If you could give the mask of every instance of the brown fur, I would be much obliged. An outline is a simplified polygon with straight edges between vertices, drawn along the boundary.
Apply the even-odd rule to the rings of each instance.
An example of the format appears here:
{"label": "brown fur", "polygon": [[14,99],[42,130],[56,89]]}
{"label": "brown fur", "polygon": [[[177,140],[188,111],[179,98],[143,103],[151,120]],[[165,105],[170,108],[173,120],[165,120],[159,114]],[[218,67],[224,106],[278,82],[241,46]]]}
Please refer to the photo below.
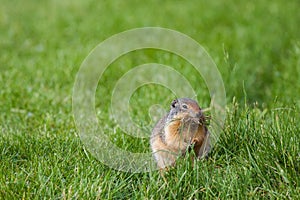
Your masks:
{"label": "brown fur", "polygon": [[[173,101],[171,105],[171,109],[169,113],[165,116],[157,123],[152,132],[150,143],[151,143],[151,148],[158,166],[160,169],[170,166],[174,165],[177,157],[183,155],[187,150],[189,148],[193,146],[193,150],[198,158],[200,158],[207,155],[210,149],[209,133],[205,124],[205,118],[200,108],[196,102],[190,99],[182,98]],[[182,107],[184,104],[187,108]]]}

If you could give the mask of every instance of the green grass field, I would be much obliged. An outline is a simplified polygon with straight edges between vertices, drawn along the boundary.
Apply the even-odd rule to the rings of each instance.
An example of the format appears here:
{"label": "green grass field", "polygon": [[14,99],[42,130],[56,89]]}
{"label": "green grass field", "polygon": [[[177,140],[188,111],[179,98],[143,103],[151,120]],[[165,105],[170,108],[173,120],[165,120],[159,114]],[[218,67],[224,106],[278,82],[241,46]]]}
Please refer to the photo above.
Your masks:
{"label": "green grass field", "polygon": [[[33,1],[2,0],[0,8],[0,166],[0,199],[253,199],[300,199],[300,99],[300,4],[298,0],[250,1],[170,1],[94,1],[90,0],[60,1]],[[227,116],[225,125],[219,139],[207,161],[199,161],[193,169],[186,160],[180,160],[177,165],[165,174],[166,182],[157,171],[147,173],[127,173],[111,169],[94,158],[85,147],[79,138],[72,114],[72,91],[77,72],[83,60],[97,44],[114,34],[133,28],[155,26],[173,29],[189,35],[201,44],[217,64],[225,84],[227,99]],[[96,109],[101,124],[109,134],[115,133],[115,142],[119,147],[135,152],[149,152],[149,140],[139,139],[125,135],[112,120],[109,113],[110,96],[115,83],[124,73],[136,65],[149,62],[158,62],[172,66],[190,79],[191,85],[195,88],[200,106],[205,107],[209,106],[210,98],[203,80],[193,77],[193,68],[174,55],[154,50],[141,50],[127,55],[116,61],[105,73],[96,93]],[[174,97],[167,89],[160,86],[146,86],[139,89],[131,98],[132,118],[138,123],[149,123],[148,108],[155,102],[167,108]]]}

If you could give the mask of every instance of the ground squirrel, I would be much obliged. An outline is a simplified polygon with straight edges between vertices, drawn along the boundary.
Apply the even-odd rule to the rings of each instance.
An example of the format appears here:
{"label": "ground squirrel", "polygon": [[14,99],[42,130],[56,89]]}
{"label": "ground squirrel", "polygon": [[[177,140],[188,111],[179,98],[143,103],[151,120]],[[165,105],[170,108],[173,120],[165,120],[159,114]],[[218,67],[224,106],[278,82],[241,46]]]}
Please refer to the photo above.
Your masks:
{"label": "ground squirrel", "polygon": [[206,123],[206,119],[202,111],[197,102],[191,99],[187,98],[180,98],[175,100],[171,103],[171,107],[169,113],[164,116],[163,118],[158,121],[153,130],[150,140],[151,148],[155,159],[159,168],[162,169],[170,165],[174,165],[177,157],[185,154],[186,151],[191,148],[194,150],[196,156],[199,158],[206,156],[210,150],[210,134],[207,128]]}

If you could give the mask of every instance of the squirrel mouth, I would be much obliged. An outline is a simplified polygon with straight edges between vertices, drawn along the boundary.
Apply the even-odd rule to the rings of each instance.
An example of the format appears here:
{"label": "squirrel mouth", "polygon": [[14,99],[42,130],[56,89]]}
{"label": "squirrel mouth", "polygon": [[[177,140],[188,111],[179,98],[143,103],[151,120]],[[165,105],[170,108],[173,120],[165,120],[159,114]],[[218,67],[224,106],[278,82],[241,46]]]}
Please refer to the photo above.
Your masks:
{"label": "squirrel mouth", "polygon": [[206,119],[201,113],[200,117],[196,116],[198,117],[194,117],[188,116],[190,117],[176,118],[172,119],[170,122],[178,121],[182,121],[181,122],[189,124],[189,123],[192,124],[205,125],[206,123]]}
{"label": "squirrel mouth", "polygon": [[190,118],[192,117],[184,119],[182,120],[185,122],[190,122],[190,123],[202,125],[205,124],[205,119],[202,117],[199,118],[197,117]]}

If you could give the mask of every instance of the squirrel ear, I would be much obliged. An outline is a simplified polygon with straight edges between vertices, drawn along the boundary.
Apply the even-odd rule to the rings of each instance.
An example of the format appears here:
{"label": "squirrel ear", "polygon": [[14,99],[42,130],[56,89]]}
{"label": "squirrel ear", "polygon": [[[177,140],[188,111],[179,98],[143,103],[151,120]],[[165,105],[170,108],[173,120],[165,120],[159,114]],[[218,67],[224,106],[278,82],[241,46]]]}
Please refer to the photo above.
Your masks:
{"label": "squirrel ear", "polygon": [[177,102],[178,104],[178,100],[176,99],[172,101],[171,106],[171,107],[175,108],[176,104]]}

